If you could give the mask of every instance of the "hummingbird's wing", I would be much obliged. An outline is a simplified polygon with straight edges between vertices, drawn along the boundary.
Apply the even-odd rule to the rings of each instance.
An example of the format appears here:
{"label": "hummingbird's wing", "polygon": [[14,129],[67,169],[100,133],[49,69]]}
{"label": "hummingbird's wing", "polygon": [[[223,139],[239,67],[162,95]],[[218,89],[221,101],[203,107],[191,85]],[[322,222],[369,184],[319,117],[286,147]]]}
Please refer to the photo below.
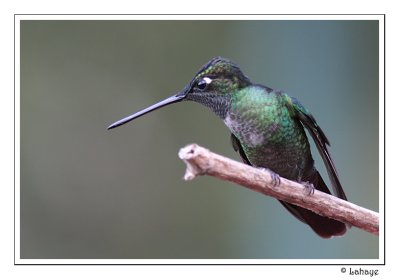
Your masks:
{"label": "hummingbird's wing", "polygon": [[309,132],[312,137],[321,156],[327,169],[330,180],[333,186],[334,192],[338,197],[342,199],[347,200],[346,196],[339,180],[337,171],[331,156],[327,148],[327,145],[330,145],[329,141],[319,126],[314,118],[302,104],[295,98],[291,97],[288,103],[289,109],[294,115],[302,124]]}
{"label": "hummingbird's wing", "polygon": [[231,141],[234,151],[239,153],[240,156],[243,162],[251,166],[253,166],[252,165],[248,159],[242,147],[240,142],[237,137],[233,134],[231,134]]}

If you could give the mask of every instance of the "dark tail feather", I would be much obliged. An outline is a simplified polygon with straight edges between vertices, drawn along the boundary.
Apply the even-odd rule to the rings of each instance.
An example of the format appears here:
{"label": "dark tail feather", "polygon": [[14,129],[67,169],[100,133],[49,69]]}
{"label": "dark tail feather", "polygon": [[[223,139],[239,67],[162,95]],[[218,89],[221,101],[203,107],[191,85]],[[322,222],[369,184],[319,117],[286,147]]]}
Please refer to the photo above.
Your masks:
{"label": "dark tail feather", "polygon": [[[295,205],[280,201],[285,208],[297,218],[301,221],[307,224],[320,236],[324,238],[329,238],[335,236],[339,236],[344,235],[347,229],[346,224],[326,217],[321,216],[309,210],[300,207]],[[304,180],[312,183],[317,190],[330,194],[331,194],[329,190],[323,180],[318,171],[315,170],[313,174]]]}

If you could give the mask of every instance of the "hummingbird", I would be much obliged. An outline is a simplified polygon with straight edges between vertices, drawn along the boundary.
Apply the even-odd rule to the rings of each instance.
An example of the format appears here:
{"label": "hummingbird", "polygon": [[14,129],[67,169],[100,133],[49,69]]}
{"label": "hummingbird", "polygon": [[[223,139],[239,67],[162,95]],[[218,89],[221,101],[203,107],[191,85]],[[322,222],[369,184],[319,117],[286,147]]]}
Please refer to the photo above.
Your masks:
{"label": "hummingbird", "polygon": [[[240,156],[244,163],[257,168],[265,168],[271,170],[277,177],[281,176],[300,183],[307,187],[331,194],[331,193],[315,166],[305,129],[309,132],[323,160],[335,195],[342,199],[347,200],[331,156],[327,148],[331,144],[311,113],[295,98],[282,91],[273,89],[263,85],[252,82],[233,61],[220,57],[214,57],[197,72],[192,80],[178,93],[134,114],[120,120],[110,125],[107,129],[112,129],[117,127],[164,106],[183,101],[194,101],[211,109],[228,127],[233,148]],[[317,214],[304,208],[283,201],[279,201],[292,215],[302,222],[310,226],[313,231],[323,238],[328,238],[344,235],[348,228],[346,224]]]}

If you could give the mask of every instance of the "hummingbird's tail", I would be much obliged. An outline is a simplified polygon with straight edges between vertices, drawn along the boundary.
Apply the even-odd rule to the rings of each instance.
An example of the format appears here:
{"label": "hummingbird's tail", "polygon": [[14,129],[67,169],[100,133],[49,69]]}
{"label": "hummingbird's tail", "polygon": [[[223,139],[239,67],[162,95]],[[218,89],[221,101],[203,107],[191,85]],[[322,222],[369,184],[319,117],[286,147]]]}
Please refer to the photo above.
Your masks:
{"label": "hummingbird's tail", "polygon": [[[295,205],[280,201],[285,208],[297,218],[301,221],[307,224],[320,236],[324,238],[330,238],[334,236],[340,236],[346,234],[347,227],[344,223],[325,217],[319,215],[309,210],[300,207]],[[317,170],[313,171],[312,175],[302,179],[306,182],[312,183],[314,187],[318,190],[326,193],[331,194],[325,183]]]}

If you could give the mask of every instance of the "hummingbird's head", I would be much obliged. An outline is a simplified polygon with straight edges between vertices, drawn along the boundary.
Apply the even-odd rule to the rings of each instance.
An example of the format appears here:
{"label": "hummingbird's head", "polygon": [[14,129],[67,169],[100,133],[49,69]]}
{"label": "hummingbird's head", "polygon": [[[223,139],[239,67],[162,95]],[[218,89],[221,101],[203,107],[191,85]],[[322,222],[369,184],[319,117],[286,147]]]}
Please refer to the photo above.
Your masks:
{"label": "hummingbird's head", "polygon": [[220,117],[224,119],[231,106],[233,93],[243,88],[247,87],[251,83],[248,77],[244,75],[238,66],[230,60],[220,57],[215,57],[202,67],[191,81],[177,96],[182,98],[184,100],[190,100],[201,104],[209,108]]}
{"label": "hummingbird's head", "polygon": [[192,80],[180,94],[186,94],[187,99],[193,99],[193,96],[210,95],[223,95],[232,93],[249,85],[250,81],[248,77],[244,75],[238,66],[230,60],[220,57],[216,57],[212,59],[200,69]]}
{"label": "hummingbird's head", "polygon": [[224,118],[231,104],[232,97],[232,93],[245,87],[250,85],[250,81],[242,72],[238,66],[229,60],[221,57],[215,57],[202,67],[195,76],[185,87],[181,92],[170,97],[155,104],[136,113],[118,121],[110,125],[108,129],[114,128],[162,107],[185,100],[191,100],[202,104],[213,110],[216,114],[222,118]]}

